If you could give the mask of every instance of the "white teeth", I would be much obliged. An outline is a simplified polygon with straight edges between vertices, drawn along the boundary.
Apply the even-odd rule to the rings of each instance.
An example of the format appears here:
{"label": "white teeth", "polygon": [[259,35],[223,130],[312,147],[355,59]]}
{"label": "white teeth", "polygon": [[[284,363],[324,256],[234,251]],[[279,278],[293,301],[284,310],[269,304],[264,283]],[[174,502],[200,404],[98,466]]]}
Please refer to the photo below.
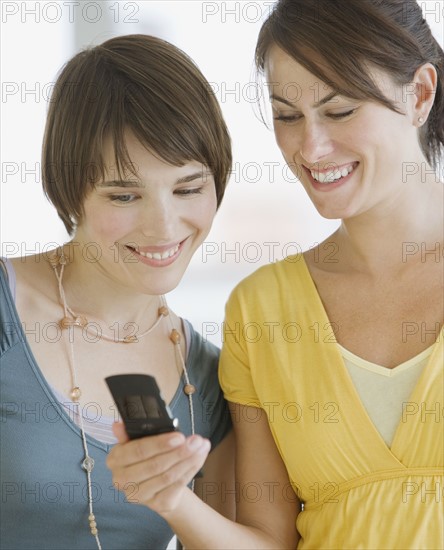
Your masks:
{"label": "white teeth", "polygon": [[149,259],[162,260],[164,260],[174,255],[179,249],[179,245],[176,245],[175,247],[162,253],[154,253],[138,251],[139,254]]}
{"label": "white teeth", "polygon": [[345,167],[340,170],[337,168],[329,172],[322,173],[317,171],[311,170],[311,174],[313,178],[317,181],[321,183],[331,183],[345,177],[353,171],[354,167],[352,164],[347,167]]}

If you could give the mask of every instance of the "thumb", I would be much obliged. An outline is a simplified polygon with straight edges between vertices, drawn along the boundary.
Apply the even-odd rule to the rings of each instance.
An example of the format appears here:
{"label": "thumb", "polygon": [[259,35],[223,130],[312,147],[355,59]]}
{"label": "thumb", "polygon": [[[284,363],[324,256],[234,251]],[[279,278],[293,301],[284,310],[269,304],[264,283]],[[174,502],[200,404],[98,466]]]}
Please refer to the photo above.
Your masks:
{"label": "thumb", "polygon": [[112,428],[114,434],[118,440],[118,443],[124,443],[130,440],[127,434],[123,423],[121,422],[114,422]]}

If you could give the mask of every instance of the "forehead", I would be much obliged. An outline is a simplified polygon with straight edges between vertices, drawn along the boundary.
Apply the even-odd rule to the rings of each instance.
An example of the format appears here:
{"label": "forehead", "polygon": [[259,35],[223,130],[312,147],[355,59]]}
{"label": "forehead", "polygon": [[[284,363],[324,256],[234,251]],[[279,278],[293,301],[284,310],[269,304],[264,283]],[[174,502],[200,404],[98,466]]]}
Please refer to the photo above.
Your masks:
{"label": "forehead", "polygon": [[[189,165],[201,166],[201,162],[194,160],[184,160],[177,155],[177,162],[171,163],[162,158],[159,154],[154,151],[150,144],[142,142],[130,129],[126,129],[123,134],[123,137],[119,145],[123,148],[125,148],[128,155],[127,159],[119,159],[129,161],[128,168],[131,169],[135,166],[142,164],[146,166],[162,166],[173,168]],[[105,167],[115,166],[116,160],[116,150],[112,136],[108,135],[103,143],[103,149],[102,151]],[[124,168],[126,163],[123,163]]]}
{"label": "forehead", "polygon": [[[277,86],[285,86],[291,84],[300,85],[317,83],[322,86],[327,85],[320,78],[311,72],[295,59],[277,45],[273,45],[269,50],[265,60],[264,69],[267,80]],[[323,65],[320,61],[316,60],[319,65],[326,73],[331,72],[327,66]]]}
{"label": "forehead", "polygon": [[98,187],[105,187],[117,183],[125,187],[136,185],[144,186],[146,182],[163,181],[171,181],[182,183],[195,180],[199,177],[203,178],[211,175],[206,167],[198,161],[184,161],[174,165],[160,158],[138,139],[132,132],[128,131],[125,135],[125,144],[128,154],[128,161],[122,167],[121,171],[116,168],[115,155],[112,139],[108,138],[104,146],[104,179],[98,183]]}
{"label": "forehead", "polygon": [[309,94],[313,101],[318,101],[323,97],[333,92],[335,89],[328,85],[317,76],[312,73],[301,64],[283,50],[274,44],[270,49],[265,60],[264,68],[270,97],[274,97],[277,95],[291,102],[297,101],[302,95]]}
{"label": "forehead", "polygon": [[274,73],[299,65],[295,59],[293,58],[277,45],[273,44],[269,49],[265,58],[265,62],[264,67],[266,74]]}
{"label": "forehead", "polygon": [[[343,75],[336,75],[323,59],[315,53],[304,51],[306,55],[326,76],[332,84],[328,84],[310,71],[290,55],[274,43],[270,48],[266,57],[264,66],[265,74],[270,91],[270,95],[273,95],[273,90],[278,94],[290,100],[309,93],[314,100],[318,101],[336,90],[343,89],[342,93],[338,91],[338,96],[356,98],[353,93],[347,94],[351,86]],[[367,74],[381,93],[395,102],[400,101],[401,88],[387,72],[371,64],[367,64]],[[359,97],[364,100],[364,95]]]}

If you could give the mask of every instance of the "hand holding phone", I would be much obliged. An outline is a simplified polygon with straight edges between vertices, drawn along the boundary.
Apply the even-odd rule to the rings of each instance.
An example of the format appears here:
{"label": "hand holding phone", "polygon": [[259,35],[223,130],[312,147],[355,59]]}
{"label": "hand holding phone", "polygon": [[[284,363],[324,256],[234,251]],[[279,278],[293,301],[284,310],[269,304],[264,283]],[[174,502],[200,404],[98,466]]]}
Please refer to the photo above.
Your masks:
{"label": "hand holding phone", "polygon": [[139,374],[124,374],[111,376],[105,379],[113,397],[126,429],[129,438],[134,439],[178,430],[178,419],[173,417],[169,408],[164,401],[154,376]]}

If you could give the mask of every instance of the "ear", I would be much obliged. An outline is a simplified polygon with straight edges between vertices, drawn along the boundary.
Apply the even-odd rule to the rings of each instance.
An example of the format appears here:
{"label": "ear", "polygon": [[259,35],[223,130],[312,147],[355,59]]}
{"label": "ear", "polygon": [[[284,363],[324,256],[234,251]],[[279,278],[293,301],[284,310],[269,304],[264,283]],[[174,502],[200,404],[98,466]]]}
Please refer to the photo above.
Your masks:
{"label": "ear", "polygon": [[422,126],[427,119],[433,106],[435,100],[437,83],[438,80],[436,68],[430,63],[426,63],[417,69],[412,82],[414,89],[414,93],[412,99],[413,118],[415,125]]}

